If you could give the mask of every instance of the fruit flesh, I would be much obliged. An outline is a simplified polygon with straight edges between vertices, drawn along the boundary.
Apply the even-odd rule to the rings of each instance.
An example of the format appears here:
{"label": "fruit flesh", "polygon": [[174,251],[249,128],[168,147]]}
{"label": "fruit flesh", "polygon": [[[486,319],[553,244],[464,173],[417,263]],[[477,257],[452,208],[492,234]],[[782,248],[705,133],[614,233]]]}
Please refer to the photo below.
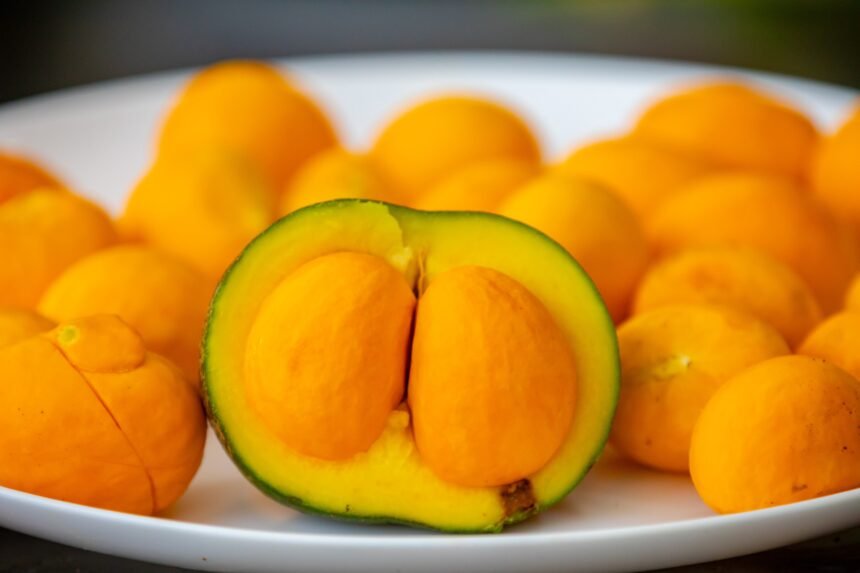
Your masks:
{"label": "fruit flesh", "polygon": [[184,492],[201,461],[206,428],[198,394],[173,365],[156,355],[147,353],[139,336],[116,316],[98,315],[67,322],[47,333],[36,335],[0,349],[0,377],[15,383],[2,385],[0,411],[0,485],[65,501],[131,513],[152,514],[169,506]]}
{"label": "fruit flesh", "polygon": [[433,185],[455,170],[480,161],[504,158],[523,160],[537,164],[541,155],[538,143],[528,126],[513,112],[498,104],[481,98],[468,96],[440,96],[420,103],[397,116],[382,130],[373,145],[371,155],[381,170],[384,178],[407,204],[417,199]]}
{"label": "fruit flesh", "polygon": [[857,348],[860,343],[860,312],[854,310],[841,312],[833,315],[816,327],[803,342],[798,349],[798,354],[824,359],[847,372],[860,380],[860,353]]}
{"label": "fruit flesh", "polygon": [[556,452],[567,433],[574,414],[576,369],[569,345],[546,309],[527,290],[504,274],[482,267],[463,265],[440,274],[421,296],[412,346],[408,401],[413,417],[416,444],[421,455],[434,472],[447,481],[468,486],[498,486],[519,481],[541,469]]}
{"label": "fruit flesh", "polygon": [[287,181],[305,160],[336,143],[335,132],[321,109],[306,95],[296,89],[273,67],[260,62],[235,60],[220,63],[203,70],[192,78],[165,119],[158,144],[159,155],[182,157],[200,148],[216,147],[237,155],[253,163],[266,178],[273,198],[280,193]]}
{"label": "fruit flesh", "polygon": [[[204,342],[204,385],[210,416],[220,438],[245,474],[267,494],[303,510],[366,520],[413,523],[454,531],[496,531],[558,501],[579,481],[602,447],[617,391],[617,356],[612,325],[601,304],[592,304],[597,295],[591,283],[561,248],[527,227],[495,217],[471,213],[429,214],[372,202],[338,201],[303,209],[280,221],[256,240],[230,270],[216,293]],[[559,329],[573,349],[577,381],[575,409],[567,437],[550,461],[526,481],[501,487],[466,487],[440,479],[423,460],[412,437],[411,414],[403,403],[392,411],[380,436],[368,450],[345,461],[322,460],[299,455],[274,436],[249,404],[240,382],[245,361],[245,341],[267,292],[305,262],[342,251],[366,253],[385,260],[421,293],[448,269],[472,265],[488,268],[513,278],[535,296],[558,323]],[[547,280],[547,270],[553,269],[553,280]]]}
{"label": "fruit flesh", "polygon": [[749,313],[774,326],[792,347],[796,347],[804,337],[822,319],[822,312],[810,289],[791,268],[757,250],[735,247],[713,247],[686,249],[652,267],[642,280],[637,290],[634,303],[634,313],[638,314],[657,307],[681,303],[706,303],[727,305]]}
{"label": "fruit flesh", "polygon": [[33,308],[52,281],[74,262],[98,250],[113,245],[116,240],[115,230],[107,214],[95,205],[70,193],[46,189],[39,189],[15,197],[0,205],[0,258],[0,305]]}
{"label": "fruit flesh", "polygon": [[[342,252],[327,255],[308,261],[283,280],[266,298],[250,331],[246,350],[245,375],[249,401],[276,435],[297,452],[322,459],[341,460],[367,450],[379,437],[391,412],[400,401],[404,392],[408,347],[415,297],[401,274],[377,257],[360,253]],[[285,333],[284,324],[291,325]]]}
{"label": "fruit flesh", "polygon": [[818,138],[815,126],[800,112],[760,91],[743,84],[725,81],[718,81],[690,87],[656,102],[643,113],[633,130],[633,135],[698,156],[721,167],[760,170],[800,179],[805,176],[806,168]]}
{"label": "fruit flesh", "polygon": [[59,189],[63,187],[62,183],[53,175],[31,160],[24,157],[0,151],[0,203],[26,192],[40,188],[48,188]]}
{"label": "fruit flesh", "polygon": [[558,172],[593,181],[606,187],[620,196],[644,222],[659,205],[674,194],[683,185],[714,169],[706,162],[637,138],[624,137],[615,139],[594,142],[575,150],[555,168]]}
{"label": "fruit flesh", "polygon": [[714,392],[729,378],[743,369],[763,360],[788,353],[789,349],[778,333],[771,327],[753,317],[732,309],[700,304],[662,307],[634,317],[618,329],[622,366],[622,386],[618,409],[612,431],[612,443],[627,456],[647,466],[669,471],[687,472],[690,441],[696,420]]}
{"label": "fruit flesh", "polygon": [[702,499],[717,512],[730,513],[764,508],[826,495],[860,486],[860,381],[822,360],[803,356],[786,356],[765,361],[740,373],[722,387],[707,405],[696,425],[692,441],[690,461],[692,479]]}
{"label": "fruit flesh", "polygon": [[654,247],[663,256],[684,248],[696,246],[743,246],[761,250],[791,267],[811,288],[824,312],[829,313],[839,308],[857,265],[856,245],[848,229],[842,226],[805,191],[789,179],[746,172],[731,172],[697,180],[661,206],[650,221],[647,229]]}
{"label": "fruit flesh", "polygon": [[46,316],[59,322],[102,313],[117,314],[140,334],[148,348],[170,359],[182,369],[187,379],[196,384],[199,377],[199,344],[211,291],[206,278],[198,271],[183,261],[159,250],[140,245],[123,245],[100,251],[81,260],[70,267],[52,283],[40,300],[38,308]]}
{"label": "fruit flesh", "polygon": [[535,227],[560,243],[583,267],[597,286],[614,320],[618,323],[625,318],[637,283],[646,269],[649,257],[649,249],[645,235],[634,214],[624,202],[609,191],[584,179],[550,173],[530,181],[516,190],[498,207],[496,212]]}

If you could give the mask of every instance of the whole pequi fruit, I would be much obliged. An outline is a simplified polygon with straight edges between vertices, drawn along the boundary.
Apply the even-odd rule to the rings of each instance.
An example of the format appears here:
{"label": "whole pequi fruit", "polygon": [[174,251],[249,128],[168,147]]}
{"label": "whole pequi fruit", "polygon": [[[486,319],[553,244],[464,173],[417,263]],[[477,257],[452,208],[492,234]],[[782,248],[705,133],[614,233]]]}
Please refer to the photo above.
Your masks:
{"label": "whole pequi fruit", "polygon": [[0,485],[47,497],[107,509],[143,514],[159,513],[173,503],[184,492],[200,464],[206,432],[205,419],[197,391],[169,361],[147,351],[139,335],[114,315],[98,315],[67,322],[48,332],[24,338],[0,349],[0,379],[16,381],[0,386]]}
{"label": "whole pequi fruit", "polygon": [[497,531],[556,504],[578,483],[597,458],[606,439],[618,391],[618,358],[613,324],[589,277],[559,245],[527,226],[491,214],[418,211],[377,202],[338,200],[301,209],[279,221],[253,241],[225,275],[213,299],[203,347],[204,392],[212,425],[233,461],[254,484],[273,498],[304,511],[352,519],[420,525],[450,531]]}

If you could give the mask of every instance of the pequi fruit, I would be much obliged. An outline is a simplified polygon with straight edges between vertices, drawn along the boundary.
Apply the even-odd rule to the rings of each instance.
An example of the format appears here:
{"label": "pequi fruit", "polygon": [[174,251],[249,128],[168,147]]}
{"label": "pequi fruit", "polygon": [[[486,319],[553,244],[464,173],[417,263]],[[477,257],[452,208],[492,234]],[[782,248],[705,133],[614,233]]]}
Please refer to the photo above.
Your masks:
{"label": "pequi fruit", "polygon": [[18,308],[0,308],[0,348],[16,343],[39,333],[51,330],[55,325],[52,321],[32,311]]}
{"label": "pequi fruit", "polygon": [[860,487],[860,382],[836,367],[822,360],[803,356],[785,356],[771,359],[746,369],[727,382],[713,397],[700,416],[693,433],[690,456],[691,475],[699,495],[714,510],[721,513],[741,512],[795,502]]}
{"label": "pequi fruit", "polygon": [[368,156],[352,153],[339,147],[334,147],[316,155],[303,164],[290,181],[280,200],[278,211],[283,216],[295,210],[315,203],[345,198],[381,200],[388,199],[390,194],[388,189],[372,160]]}
{"label": "pequi fruit", "polygon": [[556,167],[559,172],[593,181],[607,187],[623,199],[643,222],[647,220],[655,209],[685,184],[713,170],[711,165],[695,158],[654,144],[640,138],[623,137],[616,139],[598,141],[575,150]]}
{"label": "pequi fruit", "polygon": [[723,168],[759,170],[799,179],[805,177],[808,164],[818,140],[817,130],[810,120],[797,110],[761,91],[743,84],[731,82],[713,82],[690,87],[658,101],[644,111],[633,130],[633,136],[690,154]]}
{"label": "pequi fruit", "polygon": [[275,219],[275,203],[264,180],[253,166],[236,155],[210,149],[190,153],[186,156],[163,157],[157,160],[137,184],[129,197],[119,224],[121,233],[129,240],[143,242],[175,255],[204,273],[211,284],[215,284],[223,272],[245,245]]}
{"label": "pequi fruit", "polygon": [[839,367],[860,380],[860,313],[853,311],[845,311],[833,315],[816,327],[803,342],[797,350],[798,354],[821,358]]}
{"label": "pequi fruit", "polygon": [[852,234],[806,192],[789,179],[752,173],[726,173],[697,180],[662,205],[651,219],[647,227],[656,250],[661,254],[670,254],[686,247],[727,245],[751,247],[763,251],[792,268],[811,288],[824,312],[829,313],[841,307],[844,296],[857,267],[856,246]]}
{"label": "pequi fruit", "polygon": [[33,308],[52,281],[74,262],[92,253],[115,243],[116,235],[114,227],[106,213],[94,204],[70,193],[51,189],[40,189],[19,195],[0,205],[0,277],[0,305]]}
{"label": "pequi fruit", "polygon": [[75,263],[53,282],[43,296],[38,306],[40,312],[58,322],[96,314],[115,314],[137,331],[149,349],[173,361],[183,372],[188,380],[196,384],[199,377],[199,346],[211,291],[202,275],[182,261],[152,248],[138,245],[122,245],[95,253]]}
{"label": "pequi fruit", "polygon": [[434,211],[479,211],[492,212],[508,196],[516,189],[538,175],[541,167],[532,162],[515,159],[502,158],[489,160],[471,164],[454,172],[426,191],[414,204],[415,208]]}
{"label": "pequi fruit", "polygon": [[501,105],[482,98],[461,96],[440,96],[420,103],[397,116],[384,128],[375,141],[371,153],[386,180],[407,204],[414,202],[429,188],[454,172],[470,164],[492,159],[519,159],[538,165],[541,155],[538,143],[528,126],[514,113]]}
{"label": "pequi fruit", "polygon": [[742,247],[703,247],[684,250],[654,265],[640,282],[634,302],[634,314],[667,305],[681,303],[703,303],[720,304],[733,307],[753,315],[775,327],[792,348],[796,347],[807,333],[822,319],[822,313],[816,300],[810,289],[791,268],[762,252]]}
{"label": "pequi fruit", "polygon": [[336,144],[336,136],[326,116],[308,96],[299,91],[284,78],[278,70],[262,62],[237,60],[218,63],[197,73],[180,94],[165,119],[158,143],[158,155],[183,157],[202,148],[218,147],[237,155],[253,164],[266,179],[273,193],[278,194],[299,166],[315,154]]}
{"label": "pequi fruit", "polygon": [[613,325],[590,279],[561,247],[531,228],[497,216],[475,213],[430,213],[374,202],[342,200],[310,206],[282,219],[252,242],[225,275],[212,301],[203,348],[204,391],[211,421],[225,448],[246,476],[269,496],[304,511],[370,521],[414,524],[452,531],[497,531],[557,503],[580,481],[603,448],[617,396],[618,360]]}
{"label": "pequi fruit", "polygon": [[860,123],[860,107],[856,107],[851,115],[839,128],[835,133],[823,139],[818,148],[812,161],[810,178],[814,192],[835,214],[850,224],[858,236],[860,236],[860,180]]}
{"label": "pequi fruit", "polygon": [[612,429],[612,442],[622,453],[644,465],[663,470],[687,472],[690,438],[697,418],[712,395],[727,379],[749,366],[766,359],[789,353],[789,349],[779,334],[769,325],[751,316],[731,308],[699,304],[688,304],[663,307],[634,317],[618,329],[622,366],[622,385],[618,409]]}
{"label": "pequi fruit", "polygon": [[0,204],[13,197],[34,189],[43,188],[60,189],[64,187],[56,177],[28,158],[0,151]]}
{"label": "pequi fruit", "polygon": [[143,514],[157,513],[168,507],[183,493],[200,464],[206,431],[205,419],[197,393],[173,365],[159,356],[147,352],[140,337],[119,319],[108,314],[68,322],[47,333],[36,335],[0,349],[0,379],[15,382],[0,385],[0,485],[38,495],[108,509]]}
{"label": "pequi fruit", "polygon": [[619,322],[625,318],[635,289],[648,264],[649,251],[646,237],[634,214],[622,200],[609,191],[586,180],[553,173],[549,173],[532,180],[512,193],[495,212],[535,227],[559,242],[583,267],[593,280],[607,306],[614,321]]}

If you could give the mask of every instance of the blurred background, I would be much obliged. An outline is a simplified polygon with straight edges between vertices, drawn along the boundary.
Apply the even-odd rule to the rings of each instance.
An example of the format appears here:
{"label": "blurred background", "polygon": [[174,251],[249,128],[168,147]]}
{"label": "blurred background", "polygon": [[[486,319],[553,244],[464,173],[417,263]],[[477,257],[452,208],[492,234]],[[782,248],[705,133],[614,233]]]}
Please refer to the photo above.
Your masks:
{"label": "blurred background", "polygon": [[47,91],[118,77],[202,64],[229,57],[273,57],[366,51],[492,49],[599,53],[707,62],[784,73],[860,88],[860,1],[854,0],[512,0],[82,0],[45,0],[38,2],[8,2],[3,5],[0,24],[0,101],[8,101]]}

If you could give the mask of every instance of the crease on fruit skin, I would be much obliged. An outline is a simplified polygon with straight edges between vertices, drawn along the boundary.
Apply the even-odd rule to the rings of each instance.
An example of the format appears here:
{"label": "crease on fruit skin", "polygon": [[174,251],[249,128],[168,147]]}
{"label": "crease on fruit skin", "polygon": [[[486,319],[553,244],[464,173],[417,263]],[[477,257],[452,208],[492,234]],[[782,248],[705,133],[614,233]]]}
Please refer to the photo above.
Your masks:
{"label": "crease on fruit skin", "polygon": [[157,507],[157,495],[154,480],[151,474],[150,468],[147,467],[139,450],[126,433],[115,416],[94,386],[83,372],[78,369],[66,355],[62,348],[50,337],[46,337],[53,347],[56,348],[60,356],[67,362],[69,366],[89,389],[122,435],[124,440],[140,463],[139,467],[145,474],[150,491],[151,505],[150,514],[154,514]]}

